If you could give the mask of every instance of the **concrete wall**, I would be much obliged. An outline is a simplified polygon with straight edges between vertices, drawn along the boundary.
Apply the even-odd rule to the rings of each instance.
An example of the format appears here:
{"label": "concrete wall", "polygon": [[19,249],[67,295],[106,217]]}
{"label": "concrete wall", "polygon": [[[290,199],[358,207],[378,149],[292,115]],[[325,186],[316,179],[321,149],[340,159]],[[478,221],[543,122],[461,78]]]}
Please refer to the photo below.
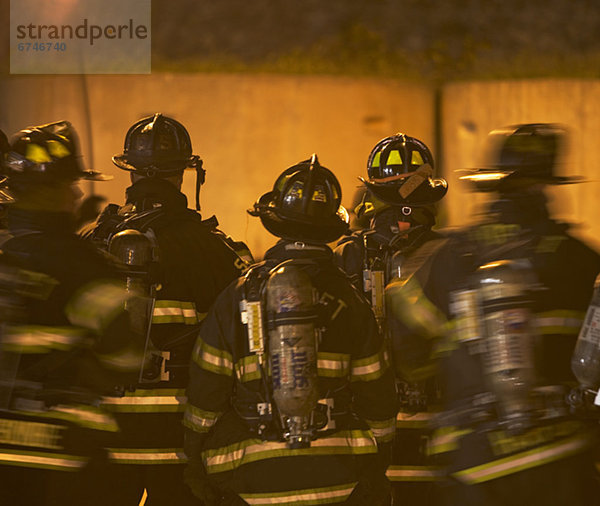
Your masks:
{"label": "concrete wall", "polygon": [[[181,121],[190,131],[195,153],[203,158],[208,178],[201,192],[202,213],[206,217],[216,214],[224,231],[236,238],[246,240],[258,257],[276,240],[262,228],[258,219],[249,217],[244,211],[263,193],[270,190],[277,175],[289,166],[316,152],[322,164],[336,172],[343,189],[343,203],[348,204],[358,184],[357,176],[365,174],[366,160],[371,149],[380,138],[399,131],[419,137],[431,147],[434,141],[433,118],[433,94],[429,88],[393,80],[259,75],[179,74],[155,74],[148,76],[11,76],[0,80],[0,128],[11,133],[27,125],[66,119],[71,120],[80,133],[83,154],[92,165],[115,176],[111,183],[95,183],[95,191],[116,202],[122,202],[123,189],[128,185],[128,175],[111,164],[110,156],[122,150],[124,137],[128,127],[140,117],[160,111]],[[186,174],[184,189],[193,207],[194,175]]]}
{"label": "concrete wall", "polygon": [[[270,190],[277,175],[288,166],[317,152],[322,163],[338,174],[344,193],[344,203],[348,206],[358,183],[356,176],[364,175],[367,156],[378,139],[400,130],[420,138],[433,148],[434,136],[434,93],[429,87],[391,80],[294,76],[214,74],[155,74],[148,76],[10,76],[0,80],[0,128],[10,133],[27,125],[69,118],[80,132],[83,153],[93,166],[116,176],[111,183],[96,183],[95,192],[108,196],[111,201],[120,202],[129,176],[112,165],[110,155],[121,151],[128,126],[141,117],[159,110],[182,121],[190,130],[195,152],[204,159],[208,179],[201,192],[203,215],[217,215],[225,232],[247,241],[258,257],[276,240],[264,230],[257,219],[248,217],[245,211],[262,193]],[[443,220],[452,226],[469,223],[482,201],[482,196],[470,193],[457,179],[455,169],[480,166],[487,133],[496,127],[521,122],[558,122],[567,126],[572,135],[560,172],[565,175],[583,175],[594,182],[549,188],[555,213],[561,218],[580,224],[576,231],[600,248],[599,202],[600,130],[600,80],[529,80],[459,83],[448,85],[443,89],[441,119],[444,174],[450,182],[450,190],[444,201]],[[184,189],[193,207],[194,175],[186,174]]]}
{"label": "concrete wall", "polygon": [[566,185],[549,187],[547,192],[551,199],[551,207],[555,216],[577,224],[575,231],[600,249],[600,144],[600,80],[525,80],[512,81],[457,83],[444,87],[442,102],[444,166],[451,186],[446,200],[449,223],[455,225],[463,224],[469,221],[482,202],[482,197],[471,194],[466,198],[468,189],[458,181],[455,169],[481,166],[486,135],[492,129],[516,123],[533,122],[555,122],[566,126],[570,133],[567,149],[558,171],[559,175],[581,175],[592,181],[584,184]]}

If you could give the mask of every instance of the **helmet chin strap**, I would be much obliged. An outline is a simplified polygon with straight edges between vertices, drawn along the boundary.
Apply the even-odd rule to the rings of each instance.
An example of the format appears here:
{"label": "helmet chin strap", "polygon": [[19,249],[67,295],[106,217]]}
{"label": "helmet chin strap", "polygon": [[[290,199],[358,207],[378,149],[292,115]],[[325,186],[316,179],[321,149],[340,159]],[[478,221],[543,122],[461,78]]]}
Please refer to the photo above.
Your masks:
{"label": "helmet chin strap", "polygon": [[189,166],[195,169],[196,173],[196,179],[195,200],[196,210],[200,211],[201,209],[199,197],[201,185],[205,182],[205,176],[206,172],[203,168],[203,161],[198,155],[193,155],[191,160]]}
{"label": "helmet chin strap", "polygon": [[200,212],[201,208],[199,199],[200,189],[201,185],[199,181],[200,181],[199,171],[200,170],[196,169],[196,181],[195,200],[196,210]]}

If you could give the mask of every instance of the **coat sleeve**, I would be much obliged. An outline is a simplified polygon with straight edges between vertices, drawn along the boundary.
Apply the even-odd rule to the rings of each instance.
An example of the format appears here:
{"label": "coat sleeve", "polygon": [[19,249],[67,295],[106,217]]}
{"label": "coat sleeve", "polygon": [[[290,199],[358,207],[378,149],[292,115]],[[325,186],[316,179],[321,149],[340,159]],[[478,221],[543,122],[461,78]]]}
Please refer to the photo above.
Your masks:
{"label": "coat sleeve", "polygon": [[86,370],[82,371],[82,376],[103,389],[121,383],[135,382],[143,357],[143,340],[141,336],[132,331],[129,315],[125,308],[126,303],[134,297],[119,280],[106,278],[89,282],[78,288],[68,301],[65,310],[65,315],[74,327],[85,329],[93,338],[94,344],[84,360]]}
{"label": "coat sleeve", "polygon": [[234,380],[234,368],[232,348],[229,344],[234,337],[230,334],[234,327],[232,323],[237,316],[232,309],[231,300],[235,300],[235,282],[223,292],[217,300],[204,321],[194,347],[190,367],[190,379],[187,391],[188,403],[184,414],[185,438],[184,448],[189,461],[186,480],[196,495],[204,496],[210,488],[202,460],[202,449],[208,433],[223,413],[228,409],[233,392]]}
{"label": "coat sleeve", "polygon": [[389,365],[388,354],[374,317],[367,303],[360,300],[356,294],[356,307],[353,312],[355,316],[352,322],[355,331],[351,356],[350,370],[351,388],[353,395],[353,403],[356,414],[366,421],[372,430],[379,445],[390,442],[393,438],[395,430],[396,404],[396,394],[393,373]]}

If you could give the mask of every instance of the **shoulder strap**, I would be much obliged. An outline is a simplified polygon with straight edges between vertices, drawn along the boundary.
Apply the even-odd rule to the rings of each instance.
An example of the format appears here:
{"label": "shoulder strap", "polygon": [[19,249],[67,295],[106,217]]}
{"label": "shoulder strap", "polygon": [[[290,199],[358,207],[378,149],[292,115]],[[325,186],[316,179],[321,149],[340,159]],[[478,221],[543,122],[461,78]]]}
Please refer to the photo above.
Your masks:
{"label": "shoulder strap", "polygon": [[426,242],[411,255],[406,260],[402,267],[401,279],[404,283],[417,272],[423,268],[429,259],[431,259],[435,254],[438,251],[450,240],[446,238],[441,238],[428,241]]}
{"label": "shoulder strap", "polygon": [[115,232],[116,232],[128,229],[133,229],[144,232],[150,228],[155,224],[157,220],[165,214],[164,210],[161,208],[158,208],[135,213],[129,216],[123,218],[115,228]]}

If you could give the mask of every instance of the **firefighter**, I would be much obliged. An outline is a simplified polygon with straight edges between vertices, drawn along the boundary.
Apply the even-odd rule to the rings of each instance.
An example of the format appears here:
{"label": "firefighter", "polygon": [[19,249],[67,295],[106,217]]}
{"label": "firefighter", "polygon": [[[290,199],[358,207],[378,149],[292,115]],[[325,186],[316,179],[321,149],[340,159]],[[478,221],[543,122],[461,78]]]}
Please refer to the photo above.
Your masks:
{"label": "firefighter", "polygon": [[[384,287],[392,280],[399,277],[407,261],[422,262],[446,241],[431,228],[435,225],[436,203],[448,192],[445,179],[433,177],[434,158],[427,146],[418,139],[399,133],[383,139],[375,145],[369,156],[367,164],[368,180],[362,179],[366,193],[356,210],[357,217],[371,219],[368,227],[340,240],[334,251],[338,264],[350,277],[355,285],[369,300],[389,341],[397,386],[399,406],[392,464],[387,473],[399,501],[419,501],[420,505],[433,501],[433,486],[439,477],[437,470],[428,460],[426,453],[426,441],[431,432],[430,424],[435,409],[439,406],[439,390],[435,377],[435,368],[430,363],[418,368],[412,359],[413,347],[405,332],[395,332],[385,321]],[[419,249],[424,243],[429,243],[427,248]],[[418,249],[421,256],[413,257]]]}
{"label": "firefighter", "polygon": [[117,268],[75,235],[75,208],[81,193],[77,186],[78,179],[105,180],[101,173],[83,170],[75,130],[66,120],[21,130],[13,138],[1,170],[9,197],[4,189],[0,193],[2,202],[7,203],[7,231],[2,238],[0,261],[0,309],[3,326],[0,338],[0,445],[1,467],[0,504],[25,505],[63,504],[67,505],[94,504],[99,485],[95,471],[103,459],[103,442],[118,430],[114,417],[99,406],[101,396],[110,393],[115,382],[132,381],[142,359],[142,341],[131,329],[125,303],[133,298],[120,280]]}
{"label": "firefighter", "polygon": [[235,244],[216,228],[216,217],[204,221],[198,212],[187,208],[187,198],[181,191],[184,170],[191,167],[197,171],[197,196],[205,174],[200,158],[192,153],[191,140],[185,127],[175,120],[158,113],[137,121],[126,133],[123,153],[112,157],[116,166],[131,173],[132,184],[126,191],[126,203],[122,206],[111,204],[105,209],[94,225],[84,232],[84,237],[109,250],[127,263],[132,257],[145,258],[144,265],[130,265],[147,279],[134,281],[137,286],[143,285],[151,300],[150,316],[137,324],[146,329],[146,362],[137,383],[125,387],[121,395],[105,400],[107,407],[112,408],[125,429],[110,451],[112,465],[107,473],[107,483],[112,483],[107,504],[137,504],[146,488],[148,505],[181,505],[198,503],[183,481],[184,464],[182,419],[190,358],[198,328],[219,292],[245,269],[247,262],[234,251]]}
{"label": "firefighter", "polygon": [[[444,389],[444,410],[429,448],[447,467],[448,480],[444,495],[448,505],[587,505],[597,502],[597,482],[591,456],[596,429],[572,415],[565,400],[574,378],[570,370],[570,358],[600,264],[600,256],[569,233],[569,226],[552,220],[546,207],[545,186],[580,182],[578,178],[561,177],[555,174],[556,162],[566,135],[564,129],[555,124],[521,124],[493,131],[489,137],[492,158],[490,166],[468,172],[461,177],[479,191],[492,192],[493,198],[483,221],[460,231],[422,268],[407,273],[386,289],[394,317],[416,335],[436,341],[435,352],[440,358]],[[407,300],[414,301],[412,312],[403,309]]]}
{"label": "firefighter", "polygon": [[371,310],[334,263],[331,249],[327,245],[347,230],[347,224],[340,216],[341,189],[336,177],[313,157],[287,169],[277,179],[272,190],[261,197],[249,213],[260,218],[267,231],[282,239],[266,253],[264,262],[256,265],[220,295],[204,323],[194,349],[184,424],[186,428],[186,452],[191,460],[185,475],[195,494],[207,504],[334,504],[385,504],[389,497],[389,486],[384,473],[394,428],[395,400],[393,377],[384,356],[383,342]]}

